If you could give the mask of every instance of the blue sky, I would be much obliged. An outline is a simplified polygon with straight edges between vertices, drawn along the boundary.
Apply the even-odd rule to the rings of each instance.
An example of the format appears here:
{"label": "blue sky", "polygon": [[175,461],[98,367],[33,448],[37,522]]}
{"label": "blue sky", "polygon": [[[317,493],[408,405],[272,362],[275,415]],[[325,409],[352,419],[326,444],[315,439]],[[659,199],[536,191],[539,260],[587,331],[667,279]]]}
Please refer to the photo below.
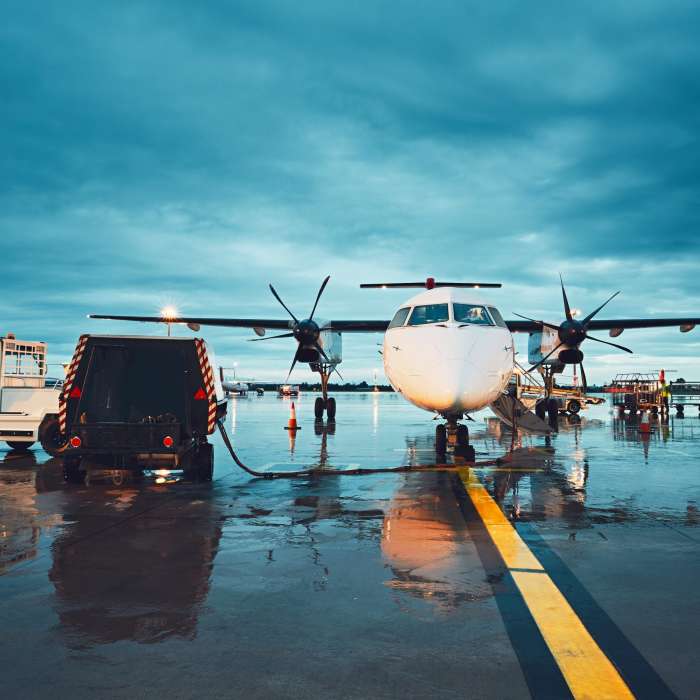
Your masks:
{"label": "blue sky", "polygon": [[[0,331],[48,341],[54,361],[66,360],[79,332],[142,332],[144,327],[86,320],[87,312],[152,314],[168,301],[189,315],[283,316],[266,285],[272,281],[295,312],[306,313],[325,274],[333,276],[320,306],[324,318],[389,318],[405,294],[358,290],[361,281],[443,278],[504,282],[504,289],[488,294],[508,319],[515,312],[556,319],[562,315],[557,273],[563,273],[574,305],[588,311],[618,288],[623,292],[603,313],[616,316],[697,315],[700,311],[699,239],[700,9],[696,2],[514,3],[366,3],[353,7],[343,2],[10,2],[0,27],[2,106],[0,113],[0,229],[3,262],[0,283]],[[700,336],[671,330],[626,332],[620,340],[638,353],[635,357],[585,344],[588,378],[603,381],[619,370],[670,367],[699,380]],[[294,350],[293,342],[247,343],[247,332],[206,331],[224,363],[238,362],[240,373],[268,379],[284,378]],[[345,336],[344,377],[369,380],[380,363],[375,336]]]}

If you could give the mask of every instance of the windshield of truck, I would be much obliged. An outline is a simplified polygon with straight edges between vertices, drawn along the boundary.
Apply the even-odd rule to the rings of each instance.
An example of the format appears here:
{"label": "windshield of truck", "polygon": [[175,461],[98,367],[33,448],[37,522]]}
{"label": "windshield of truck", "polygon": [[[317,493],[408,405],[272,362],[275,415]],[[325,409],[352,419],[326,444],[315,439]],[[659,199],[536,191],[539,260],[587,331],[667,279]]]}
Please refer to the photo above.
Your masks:
{"label": "windshield of truck", "polygon": [[128,422],[133,423],[148,422],[152,419],[160,422],[181,421],[185,418],[186,397],[189,397],[189,384],[186,380],[183,347],[167,347],[145,344],[128,346],[97,345],[92,348],[76,419],[83,423],[104,422]]}

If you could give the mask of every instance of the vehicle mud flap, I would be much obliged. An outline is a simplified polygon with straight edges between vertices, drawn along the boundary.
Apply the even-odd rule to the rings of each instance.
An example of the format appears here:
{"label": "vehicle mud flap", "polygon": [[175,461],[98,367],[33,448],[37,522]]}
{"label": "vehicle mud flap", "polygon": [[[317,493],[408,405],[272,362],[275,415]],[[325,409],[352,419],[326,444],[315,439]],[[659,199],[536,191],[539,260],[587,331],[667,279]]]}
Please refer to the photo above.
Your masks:
{"label": "vehicle mud flap", "polygon": [[515,420],[518,428],[530,433],[546,435],[552,432],[548,424],[525,406],[520,400],[508,395],[502,395],[490,405],[491,409],[502,422],[512,428],[513,426],[513,416],[515,413]]}

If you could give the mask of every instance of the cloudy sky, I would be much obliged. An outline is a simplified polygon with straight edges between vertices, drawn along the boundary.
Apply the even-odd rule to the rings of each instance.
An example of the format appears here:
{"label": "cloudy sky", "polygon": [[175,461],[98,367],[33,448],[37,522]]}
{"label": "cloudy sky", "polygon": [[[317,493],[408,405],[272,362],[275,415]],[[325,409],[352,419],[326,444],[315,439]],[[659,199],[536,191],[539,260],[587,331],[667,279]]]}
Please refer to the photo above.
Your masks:
{"label": "cloudy sky", "polygon": [[[168,301],[188,315],[285,316],[266,287],[272,281],[296,314],[308,313],[323,276],[333,276],[320,306],[326,318],[389,318],[406,294],[358,290],[361,281],[443,278],[503,282],[489,297],[508,319],[515,312],[558,320],[562,313],[557,273],[563,273],[573,305],[589,311],[618,288],[623,292],[601,316],[697,315],[700,310],[699,229],[700,195],[700,7],[694,0],[512,3],[420,2],[92,2],[7,0],[0,29],[2,107],[0,111],[0,332],[49,341],[53,361],[66,360],[80,332],[134,332],[133,325],[86,320],[88,312],[153,314]],[[687,378],[700,379],[700,335],[671,330],[626,332],[621,340],[637,352],[636,358],[586,344],[588,379],[606,380],[618,369],[676,368]],[[248,344],[249,333],[234,331],[206,331],[223,363],[238,362],[240,373],[260,378],[283,379],[294,351],[293,341]],[[372,379],[379,335],[344,337],[345,377]]]}

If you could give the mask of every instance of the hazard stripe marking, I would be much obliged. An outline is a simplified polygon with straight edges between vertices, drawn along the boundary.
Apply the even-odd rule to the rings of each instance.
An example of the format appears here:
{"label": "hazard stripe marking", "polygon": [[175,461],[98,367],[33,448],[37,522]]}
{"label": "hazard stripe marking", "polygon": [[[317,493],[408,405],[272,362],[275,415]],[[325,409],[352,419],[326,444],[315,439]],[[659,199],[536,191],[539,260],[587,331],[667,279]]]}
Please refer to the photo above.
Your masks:
{"label": "hazard stripe marking", "polygon": [[460,470],[460,477],[468,495],[506,566],[566,681],[574,698],[603,700],[635,697],[614,666],[600,648],[543,567],[482,484],[469,470]]}

